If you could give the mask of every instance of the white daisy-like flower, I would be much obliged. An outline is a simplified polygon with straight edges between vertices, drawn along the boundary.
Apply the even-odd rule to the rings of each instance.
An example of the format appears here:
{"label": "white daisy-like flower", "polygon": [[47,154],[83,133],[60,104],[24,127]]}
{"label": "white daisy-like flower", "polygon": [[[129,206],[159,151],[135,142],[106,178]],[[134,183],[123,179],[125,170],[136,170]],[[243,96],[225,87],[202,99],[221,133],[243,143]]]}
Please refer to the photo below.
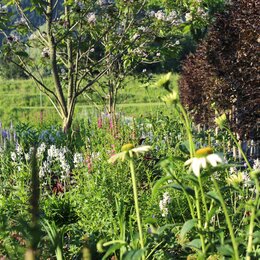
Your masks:
{"label": "white daisy-like flower", "polygon": [[239,174],[234,174],[230,175],[227,179],[226,177],[226,183],[227,181],[228,185],[231,185],[236,186],[243,182],[243,173],[241,172],[237,173]]}
{"label": "white daisy-like flower", "polygon": [[179,98],[178,92],[175,90],[173,90],[172,93],[169,94],[161,98],[162,100],[163,101],[167,104],[173,104],[177,102],[178,102]]}
{"label": "white daisy-like flower", "polygon": [[216,167],[219,164],[223,164],[224,162],[223,158],[218,154],[214,153],[213,152],[212,148],[208,147],[205,147],[200,149],[195,152],[195,157],[191,158],[184,163],[184,166],[186,166],[190,165],[189,170],[190,171],[192,171],[197,177],[200,175],[201,169],[206,169],[210,164],[212,167]]}
{"label": "white daisy-like flower", "polygon": [[112,156],[108,161],[109,163],[113,163],[117,160],[120,159],[118,160],[124,161],[128,156],[131,158],[136,155],[137,156],[141,154],[143,154],[151,149],[151,146],[147,146],[147,145],[135,147],[134,148],[133,144],[126,144],[122,146],[122,152],[119,153]]}

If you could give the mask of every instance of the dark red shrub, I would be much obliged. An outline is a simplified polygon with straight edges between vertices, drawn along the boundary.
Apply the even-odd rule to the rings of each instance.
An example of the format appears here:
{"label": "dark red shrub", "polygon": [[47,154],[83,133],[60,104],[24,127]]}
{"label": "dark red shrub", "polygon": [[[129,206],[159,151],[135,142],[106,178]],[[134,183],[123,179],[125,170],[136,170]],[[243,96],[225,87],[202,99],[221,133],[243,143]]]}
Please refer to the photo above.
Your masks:
{"label": "dark red shrub", "polygon": [[260,115],[260,86],[259,78],[260,64],[259,60],[260,42],[259,28],[260,22],[260,0],[235,0],[229,5],[224,13],[218,15],[214,24],[210,29],[207,36],[199,45],[195,53],[189,56],[183,64],[180,82],[180,89],[182,102],[194,116],[196,123],[211,124],[215,115],[211,105],[214,103],[219,112],[228,111],[232,111],[231,127],[243,137],[254,136],[254,139],[259,139],[257,132],[257,127],[259,131]]}

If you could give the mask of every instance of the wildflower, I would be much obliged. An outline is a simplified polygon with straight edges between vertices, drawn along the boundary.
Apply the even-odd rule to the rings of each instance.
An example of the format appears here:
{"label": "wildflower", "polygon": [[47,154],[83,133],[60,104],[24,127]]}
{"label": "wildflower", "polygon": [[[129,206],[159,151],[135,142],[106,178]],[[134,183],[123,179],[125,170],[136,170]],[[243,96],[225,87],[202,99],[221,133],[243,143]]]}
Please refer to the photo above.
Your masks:
{"label": "wildflower", "polygon": [[92,24],[90,23],[94,24],[96,21],[96,17],[95,13],[92,12],[87,15],[87,19],[88,23]]}
{"label": "wildflower", "polygon": [[29,153],[25,153],[24,156],[25,156],[25,160],[28,161],[30,160],[30,154]]}
{"label": "wildflower", "polygon": [[129,156],[131,159],[134,155],[139,156],[137,155],[142,154],[150,150],[151,148],[151,146],[139,146],[135,148],[133,144],[126,144],[122,146],[122,152],[119,153],[112,156],[108,161],[109,163],[113,163],[117,160],[119,160],[123,161]]}
{"label": "wildflower", "polygon": [[16,148],[16,152],[18,156],[21,156],[23,154],[23,150],[21,146],[17,143]]}
{"label": "wildflower", "polygon": [[226,114],[222,114],[222,115],[216,118],[215,121],[217,125],[221,128],[223,128],[225,125],[227,121]]}
{"label": "wildflower", "polygon": [[162,76],[156,83],[156,85],[155,83],[156,87],[162,87],[166,89],[167,91],[171,91],[169,87],[169,86],[171,82],[172,73],[170,72],[168,73],[167,74]]}
{"label": "wildflower", "polygon": [[163,101],[167,104],[172,104],[176,103],[179,99],[179,96],[177,91],[175,90],[173,90],[171,94],[165,95],[167,96],[162,97],[162,101]]}
{"label": "wildflower", "polygon": [[17,158],[17,156],[15,152],[11,152],[11,159],[15,162]]}
{"label": "wildflower", "polygon": [[177,14],[176,11],[171,11],[173,12],[170,12],[166,18],[166,21],[170,22],[174,22],[177,18]]}
{"label": "wildflower", "polygon": [[82,164],[84,160],[82,154],[80,153],[75,153],[74,156],[73,161],[75,168],[77,168]]}
{"label": "wildflower", "polygon": [[241,183],[243,182],[243,176],[242,172],[237,173],[239,174],[234,174],[230,175],[227,179],[226,177],[226,183],[227,181],[228,185],[237,186]]}
{"label": "wildflower", "polygon": [[48,157],[53,158],[53,157],[57,157],[58,151],[58,150],[55,145],[51,145],[47,152],[48,153]]}
{"label": "wildflower", "polygon": [[46,144],[44,142],[42,143],[41,144],[37,149],[37,155],[36,153],[37,158],[41,157],[44,152],[46,148]]}
{"label": "wildflower", "polygon": [[162,10],[158,10],[160,11],[157,11],[154,15],[156,19],[161,20],[165,20],[166,17],[164,12]]}
{"label": "wildflower", "polygon": [[192,14],[190,13],[186,13],[185,16],[185,20],[188,21],[192,20]]}
{"label": "wildflower", "polygon": [[257,160],[254,160],[253,169],[256,170],[260,170],[260,160],[259,159],[255,159]]}
{"label": "wildflower", "polygon": [[218,154],[214,153],[213,152],[212,148],[208,147],[207,147],[199,149],[195,153],[195,157],[191,158],[185,162],[184,166],[190,165],[189,171],[191,171],[192,170],[194,174],[198,177],[200,174],[201,168],[206,169],[209,163],[212,167],[216,167],[218,163],[223,164],[224,162],[223,158]]}
{"label": "wildflower", "polygon": [[168,215],[168,210],[167,205],[171,202],[171,198],[168,192],[166,192],[163,194],[163,198],[161,201],[160,199],[159,206],[162,213],[162,216],[165,217]]}
{"label": "wildflower", "polygon": [[97,125],[99,129],[102,128],[102,124],[103,126],[102,122],[102,118],[100,117],[98,117],[98,120]]}
{"label": "wildflower", "polygon": [[89,174],[92,170],[92,159],[90,155],[89,154],[86,158],[86,161]]}

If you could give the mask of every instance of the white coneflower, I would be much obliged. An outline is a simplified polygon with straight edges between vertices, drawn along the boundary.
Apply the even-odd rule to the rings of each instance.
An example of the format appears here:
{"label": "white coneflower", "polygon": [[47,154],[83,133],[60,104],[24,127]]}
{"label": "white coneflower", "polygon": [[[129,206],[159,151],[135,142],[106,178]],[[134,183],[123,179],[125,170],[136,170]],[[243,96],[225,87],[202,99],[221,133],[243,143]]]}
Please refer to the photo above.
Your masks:
{"label": "white coneflower", "polygon": [[122,152],[119,153],[112,156],[108,161],[109,163],[113,163],[117,160],[119,160],[124,161],[127,157],[128,156],[132,158],[134,155],[139,156],[137,155],[142,154],[150,150],[151,148],[151,146],[145,146],[147,145],[135,147],[134,146],[133,144],[126,144],[122,146]]}
{"label": "white coneflower", "polygon": [[225,126],[227,122],[227,119],[226,114],[222,114],[222,115],[216,118],[215,119],[216,124],[221,128],[223,128],[223,126]]}
{"label": "white coneflower", "polygon": [[231,174],[227,179],[226,177],[226,181],[228,185],[237,186],[243,182],[243,177],[242,172],[237,173],[239,174]]}
{"label": "white coneflower", "polygon": [[185,162],[184,166],[190,165],[189,171],[193,171],[193,172],[197,177],[200,175],[201,169],[206,169],[210,164],[212,167],[216,167],[219,164],[223,164],[224,162],[223,158],[218,154],[214,153],[213,154],[213,149],[209,147],[205,147],[200,149],[195,152],[195,157],[191,158]]}
{"label": "white coneflower", "polygon": [[177,102],[178,102],[179,98],[179,95],[177,91],[175,90],[173,90],[172,93],[169,94],[161,98],[162,100],[163,101],[167,104],[173,104]]}

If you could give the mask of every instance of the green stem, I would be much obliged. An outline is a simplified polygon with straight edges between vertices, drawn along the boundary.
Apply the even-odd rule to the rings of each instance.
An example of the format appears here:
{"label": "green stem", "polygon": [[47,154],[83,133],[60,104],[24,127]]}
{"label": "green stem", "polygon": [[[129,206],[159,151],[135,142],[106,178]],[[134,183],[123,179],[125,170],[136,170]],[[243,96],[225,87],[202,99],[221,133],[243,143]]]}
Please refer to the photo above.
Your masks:
{"label": "green stem", "polygon": [[233,140],[237,147],[241,153],[241,154],[243,157],[247,165],[251,172],[253,170],[244,152],[242,148],[238,142],[234,135],[228,127],[224,126],[224,128],[229,134]]}
{"label": "green stem", "polygon": [[[189,142],[190,156],[191,158],[194,157],[195,151],[195,147],[192,136],[192,131],[190,121],[188,116],[185,110],[181,104],[179,104],[179,106],[180,112],[184,120],[183,120],[188,138]],[[196,186],[195,187],[195,202],[197,213],[198,223],[198,227],[201,232],[202,229],[202,222],[201,213],[199,196],[199,192]],[[200,241],[201,239],[202,253],[205,254],[206,252],[205,241],[204,236],[200,233],[199,232]]]}
{"label": "green stem", "polygon": [[258,209],[259,197],[259,183],[257,175],[255,178],[256,187],[256,191],[255,204],[251,212],[250,221],[248,237],[248,241],[247,250],[246,260],[250,260],[251,259],[250,254],[252,252],[253,240],[254,223],[256,215],[256,209]]}
{"label": "green stem", "polygon": [[230,235],[232,244],[233,246],[235,259],[238,260],[239,260],[239,255],[237,242],[236,242],[234,233],[230,218],[228,214],[228,213],[225,202],[219,188],[218,184],[214,178],[213,176],[212,180],[219,197],[220,202],[225,216],[226,220]]}
{"label": "green stem", "polygon": [[183,114],[184,119],[184,123],[187,134],[189,140],[190,154],[191,159],[194,156],[195,150],[194,142],[193,141],[191,128],[190,121],[187,114],[185,110],[181,104],[179,104],[179,106],[182,116]]}
{"label": "green stem", "polygon": [[201,242],[202,250],[202,252],[204,255],[206,251],[205,244],[204,236],[201,234],[202,228],[202,223],[200,207],[199,196],[199,192],[197,188],[197,186],[195,186],[195,193],[196,207],[198,218],[197,216],[198,221],[199,235]]}
{"label": "green stem", "polygon": [[201,178],[200,175],[198,177],[199,185],[201,193],[202,200],[204,207],[206,218],[205,225],[205,227],[206,229],[209,221],[208,210],[206,202],[206,200],[203,187],[202,184]]}
{"label": "green stem", "polygon": [[189,195],[185,189],[182,184],[178,179],[176,175],[172,173],[172,175],[174,179],[179,184],[182,189],[182,190],[184,193],[188,202],[188,203],[190,210],[192,218],[195,219],[195,215],[194,211]]}
{"label": "green stem", "polygon": [[[136,214],[138,227],[141,249],[144,249],[144,244],[142,230],[141,220],[140,216],[140,212],[138,202],[137,186],[136,183],[135,172],[133,160],[132,158],[129,159],[129,163],[131,174],[132,183],[133,189],[134,198],[135,208]],[[143,259],[145,258],[143,257],[142,257]]]}

